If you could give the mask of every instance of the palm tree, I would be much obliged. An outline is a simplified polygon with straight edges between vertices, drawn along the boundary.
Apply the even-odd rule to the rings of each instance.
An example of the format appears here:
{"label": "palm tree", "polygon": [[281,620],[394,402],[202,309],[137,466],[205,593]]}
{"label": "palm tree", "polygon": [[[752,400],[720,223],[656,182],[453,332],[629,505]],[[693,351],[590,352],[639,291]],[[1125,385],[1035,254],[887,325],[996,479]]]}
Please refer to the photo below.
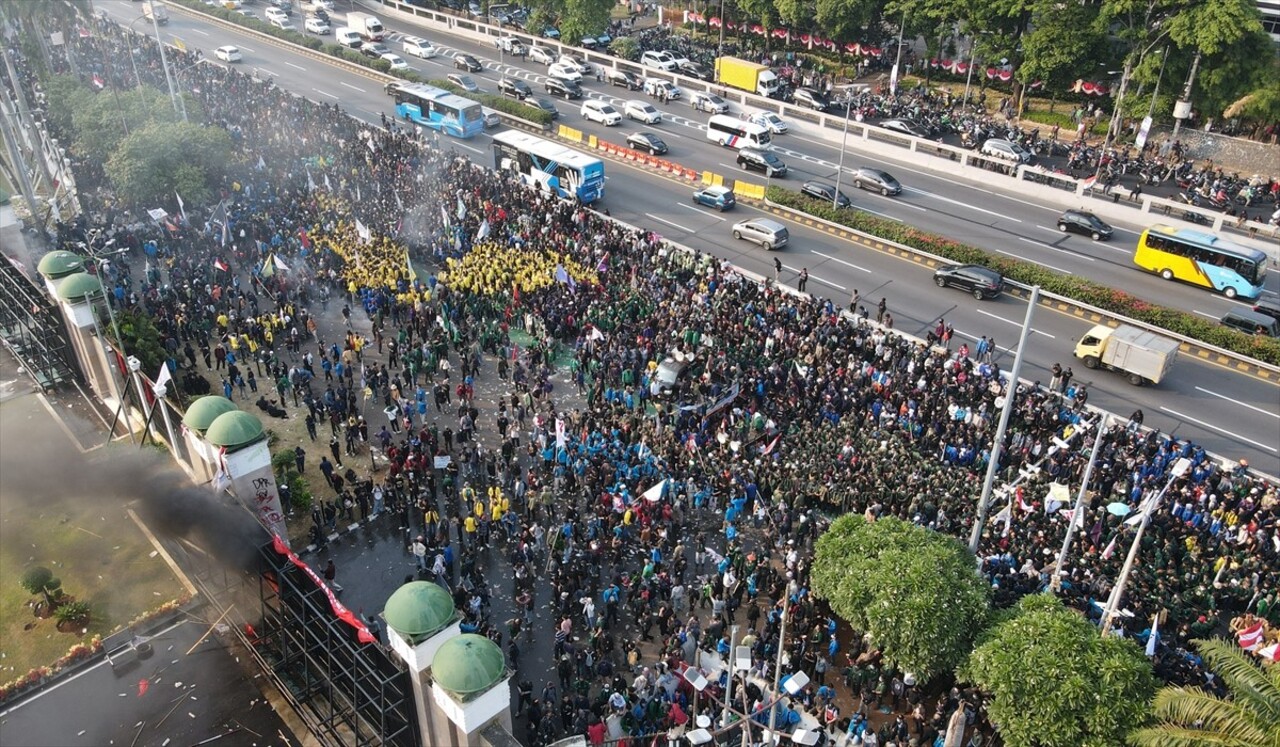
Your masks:
{"label": "palm tree", "polygon": [[1130,734],[1129,743],[1135,747],[1280,747],[1280,665],[1271,665],[1264,670],[1252,661],[1242,649],[1226,639],[1194,641],[1209,667],[1221,677],[1230,694],[1228,698],[1218,698],[1198,688],[1163,687],[1154,698],[1153,711],[1159,723]]}

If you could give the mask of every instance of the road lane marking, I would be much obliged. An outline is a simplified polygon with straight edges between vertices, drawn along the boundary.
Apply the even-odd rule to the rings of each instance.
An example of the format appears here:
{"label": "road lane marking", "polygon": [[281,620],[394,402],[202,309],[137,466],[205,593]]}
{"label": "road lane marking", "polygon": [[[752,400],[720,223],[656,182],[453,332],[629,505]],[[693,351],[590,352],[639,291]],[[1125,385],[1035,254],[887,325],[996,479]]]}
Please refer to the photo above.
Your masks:
{"label": "road lane marking", "polygon": [[728,219],[718,214],[708,212],[694,205],[678,202],[677,205],[695,212],[700,216],[712,218],[722,222]]}
{"label": "road lane marking", "polygon": [[306,72],[306,68],[287,61],[285,61],[285,64],[298,70]]}
{"label": "road lane marking", "polygon": [[871,270],[854,264],[842,259],[818,252],[814,251],[812,254],[847,266],[867,273],[871,273]]}
{"label": "road lane marking", "polygon": [[[842,291],[847,291],[847,288],[838,284],[824,279],[816,275],[811,274],[807,277],[809,281],[816,281],[835,288]],[[799,270],[795,267],[783,264],[783,268],[785,269],[799,274]],[[801,291],[806,293],[808,291]]]}
{"label": "road lane marking", "polygon": [[1220,318],[1216,315],[1207,313],[1193,308],[1191,312],[1216,321]]}
{"label": "road lane marking", "polygon": [[211,35],[207,32],[197,28],[192,28],[191,31],[205,36],[209,36]]}
{"label": "road lane marking", "polygon": [[[986,311],[981,309],[976,309],[977,313],[1002,321],[1017,327],[1021,327],[1022,323],[1017,321],[1011,320]],[[1056,336],[1039,330],[1033,327],[1031,331],[1051,339],[1056,339]]]}
{"label": "road lane marking", "polygon": [[470,150],[478,154],[485,154],[482,150],[465,144],[460,142],[451,142],[451,145],[462,147],[466,149]]}
{"label": "road lane marking", "polygon": [[1094,258],[1079,254],[1075,252],[1050,245],[1050,244],[1019,236],[1018,240],[1028,243],[1047,249],[1070,255],[1074,257],[1092,262],[1096,261]]}
{"label": "road lane marking", "polygon": [[341,85],[345,86],[352,89],[364,93],[368,93],[365,89],[349,84],[344,81],[340,81]]}
{"label": "road lane marking", "polygon": [[334,99],[338,99],[339,97],[335,95],[322,90],[313,88],[313,91],[320,94]]}
{"label": "road lane marking", "polygon": [[1266,450],[1275,453],[1280,453],[1280,449],[1263,443],[1258,442],[1233,432],[1201,420],[1191,417],[1179,412],[1163,406],[1162,405],[1159,409],[1174,416],[1203,427],[1211,429],[1249,444]]}
{"label": "road lane marking", "polygon": [[1226,396],[1198,386],[1195,386],[1196,390],[1241,406],[1276,419],[1280,419],[1280,413],[1269,411]]}
{"label": "road lane marking", "polygon": [[1020,219],[1011,217],[999,212],[977,207],[967,203],[942,196],[928,191],[913,187],[905,187],[903,189],[964,208],[984,213],[1006,220],[1021,223]]}
{"label": "road lane marking", "polygon": [[653,219],[691,234],[696,234],[695,230],[654,215],[650,213],[645,213],[646,216]]}
{"label": "road lane marking", "polygon": [[1028,258],[1000,249],[996,249],[997,252],[1017,259],[1035,264],[1038,264],[1069,275],[1074,275],[1071,271],[1048,264],[1042,261]]}
{"label": "road lane marking", "polygon": [[[953,331],[976,342],[980,339],[978,335],[973,334],[955,327]],[[1013,352],[1014,349],[996,344],[996,349],[1009,353]]]}

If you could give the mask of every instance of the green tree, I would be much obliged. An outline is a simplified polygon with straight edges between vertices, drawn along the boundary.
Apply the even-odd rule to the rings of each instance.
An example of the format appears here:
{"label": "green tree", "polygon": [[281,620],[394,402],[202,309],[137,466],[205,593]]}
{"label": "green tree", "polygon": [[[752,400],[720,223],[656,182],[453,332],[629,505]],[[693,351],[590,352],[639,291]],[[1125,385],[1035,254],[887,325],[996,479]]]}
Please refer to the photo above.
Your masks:
{"label": "green tree", "polygon": [[[128,310],[118,310],[113,312],[115,317],[115,325],[119,332],[119,342],[125,357],[136,356],[142,364],[142,371],[147,372],[159,371],[161,366],[167,359],[158,331],[147,314]],[[116,333],[111,332],[113,339]]]}
{"label": "green tree", "polygon": [[633,36],[621,36],[612,40],[609,46],[610,52],[616,56],[628,60],[638,60],[640,53],[639,43]]}
{"label": "green tree", "polygon": [[922,681],[955,668],[969,654],[974,639],[989,614],[989,587],[977,573],[974,558],[958,540],[894,518],[885,518],[872,522],[853,514],[838,518],[818,541],[812,576],[814,593],[828,601],[834,611],[859,630],[869,633],[888,661],[903,670],[914,672]]}
{"label": "green tree", "polygon": [[1271,82],[1259,86],[1233,103],[1225,110],[1224,115],[1230,118],[1238,118],[1257,123],[1266,123],[1280,120],[1280,60],[1273,66]]}
{"label": "green tree", "polygon": [[144,207],[153,206],[176,192],[195,204],[206,202],[213,186],[221,181],[232,155],[232,143],[229,135],[224,129],[178,122],[154,124],[129,134],[107,161],[106,170],[118,193],[126,202]]}
{"label": "green tree", "polygon": [[[879,4],[868,0],[817,0],[814,18],[818,27],[825,30],[832,38],[848,41],[868,42],[866,31],[878,17]],[[813,25],[805,22],[806,26]]]}
{"label": "green tree", "polygon": [[62,597],[61,581],[53,575],[51,570],[43,566],[33,566],[25,571],[19,581],[20,586],[29,593],[42,595],[49,608],[55,608],[58,600]]}
{"label": "green tree", "polygon": [[559,29],[563,38],[574,43],[585,37],[598,35],[608,27],[611,11],[614,5],[614,0],[564,0]]}
{"label": "green tree", "polygon": [[1280,747],[1280,666],[1273,665],[1264,670],[1257,665],[1237,646],[1225,639],[1195,641],[1195,646],[1209,666],[1222,680],[1229,692],[1229,698],[1218,698],[1199,688],[1163,687],[1155,696],[1153,710],[1159,723],[1133,732],[1127,741],[1135,747]]}
{"label": "green tree", "polygon": [[148,86],[126,91],[105,90],[99,91],[82,86],[87,93],[76,97],[73,101],[56,103],[55,108],[64,111],[69,107],[74,136],[74,149],[89,159],[106,162],[130,135],[157,123],[170,123],[178,121],[168,96]]}
{"label": "green tree", "polygon": [[958,675],[994,696],[988,703],[988,713],[1007,747],[1108,747],[1122,743],[1125,735],[1148,720],[1147,702],[1155,691],[1155,678],[1143,652],[1132,641],[1115,637],[1103,638],[1088,620],[1049,594],[1028,595],[984,633]]}
{"label": "green tree", "polygon": [[1020,83],[1024,85],[1043,80],[1049,91],[1054,93],[1065,90],[1078,78],[1096,76],[1096,61],[1104,56],[1106,32],[1098,22],[1098,11],[1096,6],[1074,3],[1061,3],[1056,0],[1037,0],[1034,7],[1034,21],[1029,31],[1022,35],[1022,63],[1014,71]]}

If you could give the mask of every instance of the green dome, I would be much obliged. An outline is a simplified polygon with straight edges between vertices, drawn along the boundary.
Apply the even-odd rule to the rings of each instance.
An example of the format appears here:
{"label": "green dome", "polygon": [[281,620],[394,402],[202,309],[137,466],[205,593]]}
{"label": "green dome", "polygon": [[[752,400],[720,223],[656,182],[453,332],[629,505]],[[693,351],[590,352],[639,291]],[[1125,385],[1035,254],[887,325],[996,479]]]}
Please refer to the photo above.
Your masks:
{"label": "green dome", "polygon": [[387,625],[415,645],[444,627],[456,616],[452,597],[438,584],[425,581],[413,581],[403,585],[394,592],[386,602],[384,613]]}
{"label": "green dome", "polygon": [[502,679],[506,672],[504,656],[499,647],[491,639],[475,634],[462,634],[442,644],[435,655],[432,664],[432,679],[450,693],[465,699],[489,689]]}
{"label": "green dome", "polygon": [[57,293],[60,299],[67,301],[78,301],[90,296],[100,295],[102,291],[102,284],[96,277],[84,272],[77,272],[72,274],[64,276],[57,285]]}
{"label": "green dome", "polygon": [[186,411],[182,421],[188,428],[202,433],[206,431],[219,416],[227,412],[238,410],[237,406],[225,397],[216,395],[208,395],[195,400]]}
{"label": "green dome", "polygon": [[71,252],[63,250],[56,250],[48,253],[39,262],[37,268],[39,273],[48,279],[55,280],[78,272],[82,272],[84,268],[84,262],[82,258]]}
{"label": "green dome", "polygon": [[263,438],[265,432],[260,420],[252,414],[238,410],[231,410],[220,415],[210,424],[205,434],[206,440],[213,445],[233,449],[249,445]]}

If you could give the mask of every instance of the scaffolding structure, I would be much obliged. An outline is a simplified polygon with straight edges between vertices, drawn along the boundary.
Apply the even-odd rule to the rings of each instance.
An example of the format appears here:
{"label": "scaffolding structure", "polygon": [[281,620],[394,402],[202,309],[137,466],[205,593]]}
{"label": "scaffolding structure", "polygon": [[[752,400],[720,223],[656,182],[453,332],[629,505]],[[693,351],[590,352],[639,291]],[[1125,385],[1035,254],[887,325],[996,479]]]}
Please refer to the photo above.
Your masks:
{"label": "scaffolding structure", "polygon": [[47,390],[63,384],[78,381],[77,369],[72,356],[62,317],[55,305],[46,295],[10,257],[4,256],[0,261],[0,340],[41,387]]}
{"label": "scaffolding structure", "polygon": [[410,674],[396,664],[380,645],[358,643],[353,629],[334,615],[323,589],[267,544],[260,550],[263,566],[260,582],[262,618],[253,647],[283,692],[294,702],[314,733],[327,743],[347,747],[415,746],[421,743]]}

